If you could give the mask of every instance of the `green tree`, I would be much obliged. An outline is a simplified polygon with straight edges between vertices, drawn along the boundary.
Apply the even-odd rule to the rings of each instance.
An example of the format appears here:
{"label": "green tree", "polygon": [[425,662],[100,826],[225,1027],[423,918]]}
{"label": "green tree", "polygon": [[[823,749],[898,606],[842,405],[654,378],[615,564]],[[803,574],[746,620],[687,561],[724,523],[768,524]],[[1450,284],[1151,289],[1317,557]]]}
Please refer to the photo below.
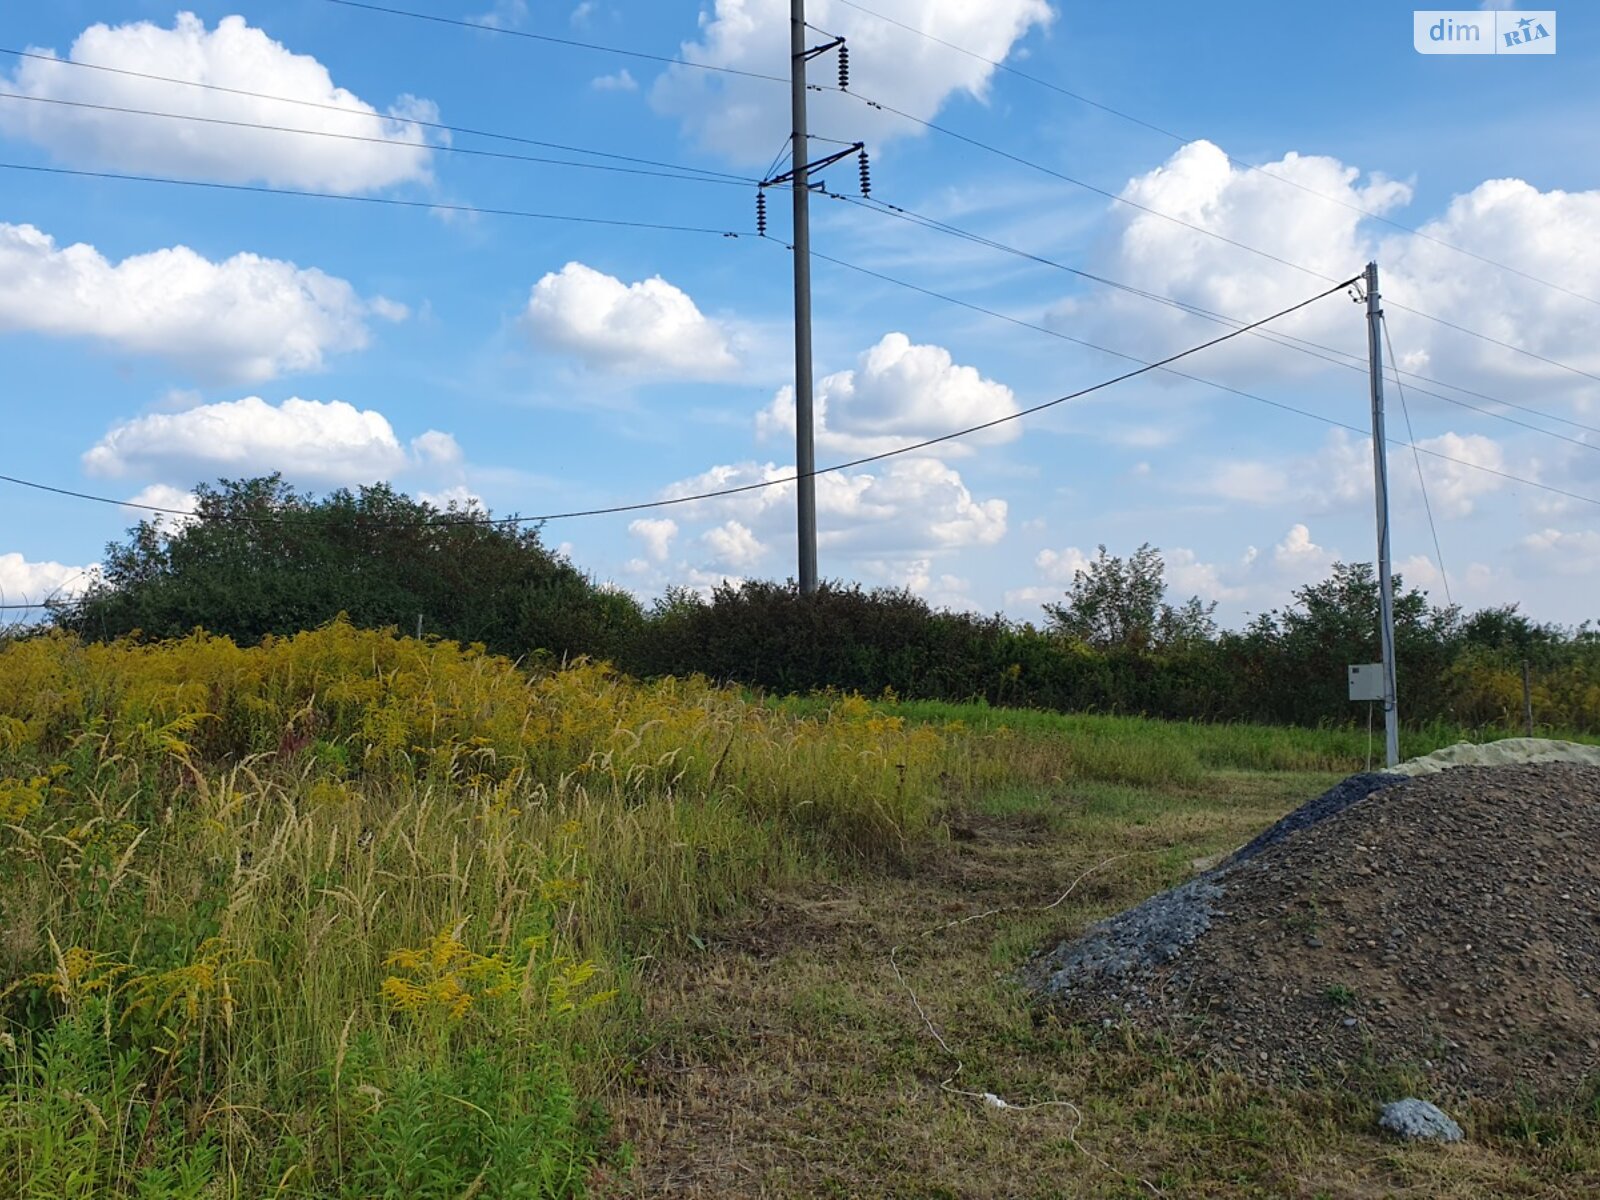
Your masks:
{"label": "green tree", "polygon": [[[1349,664],[1380,661],[1380,586],[1372,563],[1335,563],[1329,578],[1295,589],[1290,606],[1258,616],[1241,640],[1252,670],[1247,684],[1271,719],[1315,723],[1351,713],[1346,672]],[[1454,657],[1460,644],[1461,615],[1459,608],[1432,606],[1425,591],[1406,588],[1402,575],[1393,576],[1397,677],[1402,691],[1402,713],[1433,703],[1443,672]]]}
{"label": "green tree", "polygon": [[1101,650],[1117,649],[1138,652],[1160,651],[1211,641],[1216,637],[1215,603],[1203,603],[1196,595],[1176,606],[1167,603],[1163,560],[1159,551],[1146,542],[1126,560],[1109,554],[1103,543],[1087,569],[1076,569],[1064,603],[1044,605],[1049,630]]}
{"label": "green tree", "polygon": [[343,612],[357,625],[412,631],[420,614],[425,631],[519,656],[534,652],[615,657],[627,650],[644,620],[631,596],[598,588],[565,560],[544,548],[537,529],[493,521],[482,510],[438,509],[380,484],[314,497],[272,476],[199,485],[194,520],[146,519],[107,547],[103,576],[82,599],[58,613],[59,622],[88,637],[113,637],[138,631],[153,637],[183,636],[199,626],[245,643],[321,625]]}

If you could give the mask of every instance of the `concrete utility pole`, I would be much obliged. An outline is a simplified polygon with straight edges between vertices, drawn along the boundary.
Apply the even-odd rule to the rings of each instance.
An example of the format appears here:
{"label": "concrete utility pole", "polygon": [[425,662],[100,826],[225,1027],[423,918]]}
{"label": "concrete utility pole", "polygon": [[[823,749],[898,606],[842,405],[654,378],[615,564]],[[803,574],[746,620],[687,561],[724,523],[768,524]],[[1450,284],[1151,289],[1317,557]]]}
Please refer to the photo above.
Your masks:
{"label": "concrete utility pole", "polygon": [[1378,548],[1378,565],[1387,765],[1392,767],[1399,764],[1398,719],[1388,482],[1383,387],[1381,305],[1377,263],[1368,263],[1365,274],[1368,325],[1373,448]]}
{"label": "concrete utility pole", "polygon": [[791,37],[793,252],[794,287],[796,454],[797,492],[798,572],[801,593],[809,595],[816,591],[818,582],[816,519],[811,306],[811,275],[809,215],[809,142],[807,124],[807,38],[803,0],[791,0]]}

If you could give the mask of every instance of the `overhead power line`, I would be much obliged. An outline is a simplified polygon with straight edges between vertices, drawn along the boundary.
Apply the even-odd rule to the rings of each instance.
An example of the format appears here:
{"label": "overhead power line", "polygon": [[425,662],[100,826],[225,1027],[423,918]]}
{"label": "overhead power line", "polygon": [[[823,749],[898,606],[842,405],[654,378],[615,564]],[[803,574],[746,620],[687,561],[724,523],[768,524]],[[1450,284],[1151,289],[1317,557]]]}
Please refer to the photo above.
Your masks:
{"label": "overhead power line", "polygon": [[[828,193],[831,198],[955,237],[1149,301],[1219,324],[1234,327],[1245,323],[1242,319],[1132,285],[1023,249],[877,199],[862,199],[838,193]],[[1273,329],[1259,329],[1253,335],[1274,344],[1365,375],[1368,369],[1365,360],[1349,352]],[[1599,453],[1600,444],[1576,438],[1413,384],[1413,391],[1480,414]],[[1600,428],[1526,405],[1519,404],[1410,371],[1402,371],[1396,364],[1392,369],[1412,379],[1464,392],[1492,403],[1600,435]]]}
{"label": "overhead power line", "polygon": [[1386,298],[1386,304],[1441,326],[1571,373],[1600,383],[1600,375],[1514,344],[1404,304]]}
{"label": "overhead power line", "polygon": [[[24,171],[55,175],[93,178],[207,188],[219,190],[335,200],[373,204],[382,204],[415,209],[437,209],[485,215],[494,215],[533,219],[713,235],[729,238],[737,238],[743,235],[733,231],[702,227],[631,221],[564,214],[539,213],[524,210],[500,209],[419,201],[408,201],[385,197],[356,196],[249,185],[243,185],[75,170],[34,165],[0,162],[0,169]],[[1082,341],[1041,326],[1034,325],[979,306],[896,280],[884,275],[814,252],[814,256],[921,292],[934,298],[943,299],[970,309],[1072,341]],[[1439,459],[1502,478],[1512,482],[1546,491],[1582,502],[1600,505],[1600,500],[1513,475],[1425,448],[1418,447],[1420,452]],[[58,489],[7,476],[0,476],[1,480],[87,500],[178,515],[189,515],[179,510],[162,509],[156,506],[142,506],[115,499],[84,494],[64,489]],[[1192,376],[1184,376],[1198,382],[1240,395],[1253,400],[1344,428],[1357,433],[1366,433],[1359,428],[1326,418],[1314,413]],[[643,505],[627,506],[618,510],[598,510],[566,514],[552,514],[542,517],[520,518],[521,521],[553,520],[568,516],[600,515],[610,511],[633,511],[640,508],[658,507],[665,503],[683,503],[693,499],[712,498],[704,496],[664,502],[652,502]],[[1235,328],[1226,336],[1204,344],[1201,348],[1227,340],[1231,337],[1254,332],[1268,322],[1296,310],[1290,309],[1262,321]],[[825,470],[835,471],[877,460],[878,455],[871,458],[837,465]],[[1084,341],[1085,346],[1126,358],[1132,357]],[[734,490],[728,494],[781,483],[786,480],[779,480]],[[1325,295],[1347,286],[1347,281],[1334,284]],[[923,447],[914,445],[891,453],[898,454]],[[1156,369],[1172,359],[1151,365],[1143,369]],[[1428,393],[1453,403],[1462,403],[1432,392]],[[1491,397],[1484,397],[1496,403],[1506,403]],[[1234,318],[1218,318],[1232,323]],[[1126,287],[1111,280],[1113,286]],[[1174,301],[1180,307],[1190,307]],[[1126,288],[1137,293],[1139,289]],[[1121,382],[1120,378],[1110,382]]]}
{"label": "overhead power line", "polygon": [[5,162],[0,162],[0,169],[63,176],[146,183],[258,194],[286,196],[408,208],[603,226],[701,234],[733,238],[745,236],[739,232],[718,228],[467,205],[432,201],[416,201],[387,197],[354,195],[307,190],[94,171]]}
{"label": "overhead power line", "polygon": [[578,161],[451,145],[437,145],[373,136],[162,111],[35,96],[19,93],[0,91],[0,99],[49,104],[112,113],[273,132],[450,154],[652,177],[723,186],[753,187],[757,180],[704,175],[691,168],[672,171],[607,163]]}
{"label": "overhead power line", "polygon": [[[813,475],[830,474],[905,455],[1030,416],[1156,370],[1366,437],[1369,430],[1304,409],[1171,368],[1171,364],[1273,322],[1347,287],[1357,277],[1239,329],[1152,362],[927,289],[814,251],[812,257],[996,318],[1140,364],[1136,369],[1000,418],[889,450],[818,469]],[[390,528],[420,528],[455,525],[510,526],[595,516],[617,515],[734,496],[797,482],[797,474],[740,486],[623,505],[492,520],[462,516],[422,522],[390,523]],[[1600,500],[1449,455],[1420,445],[1389,439],[1390,444],[1529,487],[1600,507]],[[83,500],[161,514],[192,517],[192,511],[120,500],[0,474],[0,482]],[[286,525],[283,518],[233,517],[240,522]]]}
{"label": "overhead power line", "polygon": [[1232,238],[1203,226],[1143,204],[1120,194],[934,122],[923,119],[886,103],[868,98],[854,90],[838,94],[849,96],[871,108],[885,112],[939,134],[1034,170],[1115,202],[1177,225],[1256,256],[1327,282],[1332,276]]}
{"label": "overhead power line", "polygon": [[[1024,166],[1262,258],[1327,282],[1333,278],[1322,272],[1154,208],[1009,151],[863,95],[859,91],[815,86],[813,90],[832,91],[907,121]],[[551,43],[785,83],[784,77],[717,66],[620,48],[539,34],[368,3],[358,0],[325,0],[336,5],[533,39]],[[1448,328],[1565,371],[1600,382],[1599,375],[1390,299],[1392,306]]]}
{"label": "overhead power line", "polygon": [[388,123],[396,123],[437,131],[503,141],[670,170],[701,174],[746,184],[755,182],[746,176],[676,163],[611,152],[474,127],[429,120],[413,116],[397,117],[370,109],[345,106],[141,71],[3,47],[0,54],[58,65],[242,97],[269,101]]}
{"label": "overhead power line", "polygon": [[[1354,277],[1238,330],[1234,330],[1119,375],[1009,414],[882,452],[859,457],[810,472],[811,477],[830,474],[898,457],[1004,425],[1127,381],[1244,335],[1252,328],[1278,320],[1347,287],[1359,277]],[[466,516],[447,516],[423,522],[376,523],[388,528],[423,528],[455,525],[514,526],[585,517],[616,515],[718,499],[797,482],[802,477],[797,473],[782,478],[681,496],[606,507],[488,520]],[[118,499],[45,484],[1,473],[0,480],[17,486],[86,501],[166,515],[193,517],[193,511]],[[248,523],[287,524],[293,519],[237,516],[230,519]]]}
{"label": "overhead power line", "polygon": [[394,147],[406,149],[652,177],[723,186],[750,187],[757,183],[754,179],[728,178],[598,162],[587,162],[452,145],[435,145],[390,138],[288,126],[45,97],[0,91],[0,99],[64,106],[78,109],[280,133]]}
{"label": "overhead power line", "polygon": [[[1438,565],[1448,604],[1453,605],[1453,600],[1436,525],[1419,454],[1417,443],[1402,382],[1396,372],[1395,380],[1414,460],[1420,490]],[[1397,362],[1386,316],[1380,313],[1379,317],[1391,363]]]}
{"label": "overhead power line", "polygon": [[[999,60],[993,59],[851,0],[836,0],[840,4],[1012,75],[1182,144],[1188,144],[1198,139],[1174,131]],[[1505,263],[1495,260],[1436,236],[1269,170],[1264,166],[1227,154],[1230,164],[1274,180],[1500,270],[1600,307],[1600,300]]]}
{"label": "overhead power line", "polygon": [[[372,204],[383,204],[415,209],[439,209],[485,215],[494,215],[521,218],[705,234],[731,238],[743,236],[736,232],[705,227],[673,225],[560,214],[541,213],[522,210],[481,208],[472,206],[401,200],[385,197],[355,196],[248,185],[231,184],[75,170],[34,165],[0,162],[0,169],[32,172],[55,175],[93,178],[207,188],[218,190],[335,200]],[[1035,325],[913,285],[813,252],[813,256],[916,290],[935,298],[943,299],[970,309],[1072,341],[1080,341],[1044,327]],[[1424,448],[1420,448],[1424,454],[1506,479],[1512,482],[1551,492],[1578,501],[1600,505],[1600,500],[1543,484]],[[7,476],[0,476],[0,480],[82,499],[174,515],[190,515],[179,510],[164,509],[156,506],[141,506],[110,498],[89,495],[51,487]],[[1253,400],[1360,433],[1365,431],[1298,408],[1194,377],[1188,378],[1241,395]],[[1277,316],[1236,328],[1220,341],[1254,331]],[[601,515],[599,511],[592,513],[554,514],[547,517],[524,518],[520,520],[532,521],[582,515]],[[619,511],[632,511],[638,507],[658,507],[659,501],[640,506],[630,506]],[[862,463],[854,462],[839,465],[826,470],[841,470]],[[1347,283],[1338,283],[1329,292],[1345,287]],[[1131,357],[1108,350],[1104,352],[1127,358]],[[1105,350],[1090,343],[1082,343],[1094,349]],[[1146,369],[1154,369],[1165,364],[1152,364]],[[904,453],[919,446],[893,452]],[[1278,316],[1296,311],[1291,308]],[[671,503],[681,503],[696,496]]]}
{"label": "overhead power line", "polygon": [[[1238,240],[1185,219],[1141,203],[1038,162],[868,97],[856,90],[825,89],[850,97],[870,107],[893,115],[926,129],[1041,173],[1261,258],[1328,282],[1332,277],[1323,272]],[[1393,307],[1488,343],[1579,376],[1600,382],[1600,375],[1390,299],[1386,301]]]}
{"label": "overhead power line", "polygon": [[[918,442],[818,469],[813,475],[830,474],[905,455],[1014,421],[1108,388],[1159,369],[1229,393],[1365,436],[1368,431],[1332,418],[1170,368],[1171,364],[1264,326],[1344,289],[1358,277],[1339,283],[1314,296],[1250,324],[1151,363],[963,301],[815,252],[815,257],[918,292],[1141,364],[1132,370],[1011,414]],[[624,514],[735,496],[797,482],[798,474],[739,486],[629,504],[500,519],[450,515],[424,522],[378,523],[386,528],[422,528],[457,525],[486,527],[515,526],[586,517]],[[0,473],[0,482],[56,495],[163,515],[193,517],[192,511],[123,500],[50,485]],[[1600,507],[1600,500],[1412,444],[1422,454],[1520,484]],[[234,516],[226,519],[252,524],[285,525],[294,519],[282,517]]]}
{"label": "overhead power line", "polygon": [[[0,168],[61,175],[349,201],[458,212],[658,230],[741,236],[739,232],[700,227],[534,212],[427,201],[416,201],[292,189],[56,168],[2,162]],[[828,192],[832,198],[932,229],[1233,328],[1245,323],[1236,318],[1065,264],[897,206]],[[364,141],[388,141],[351,135],[107,106],[54,100],[44,102],[144,115]],[[1256,330],[1256,336],[1351,370],[1364,371],[1365,366],[1351,360],[1347,352],[1273,330]],[[1575,438],[1412,384],[1412,391],[1589,450],[1600,451],[1600,445]],[[1466,393],[1492,403],[1599,434],[1600,428],[1413,372],[1405,371],[1407,377]],[[444,150],[553,165],[614,170],[651,176],[659,173],[527,156],[438,146]],[[724,182],[687,176],[663,175],[693,182]],[[0,98],[38,99],[0,91]],[[416,143],[394,142],[414,149]],[[754,181],[739,181],[741,187]]]}
{"label": "overhead power line", "polygon": [[339,6],[501,35],[516,37],[564,47],[582,49],[711,72],[784,83],[790,82],[784,77],[694,61],[682,58],[542,34],[475,21],[448,17],[353,0],[325,0]]}
{"label": "overhead power line", "polygon": [[[1329,282],[1332,276],[1122,196],[1034,161],[852,91],[817,86],[816,90],[839,92],[879,110],[1051,176],[1124,205],[1129,206],[1276,263]],[[554,44],[782,83],[790,82],[782,77],[623,48],[490,25],[486,23],[446,17],[355,0],[325,0],[339,6],[534,40]],[[1600,376],[1392,300],[1389,304],[1440,325],[1569,372],[1600,382]]]}
{"label": "overhead power line", "polygon": [[[813,257],[859,274],[1026,329],[1128,361],[1147,363],[1145,359],[1086,340],[1079,337],[894,277],[878,271],[813,251]],[[1149,364],[1159,367],[1164,373],[1260,404],[1309,419],[1365,437],[1370,437],[1370,430],[1306,409],[1160,364]],[[1600,507],[1600,500],[1492,468],[1409,442],[1390,438],[1388,444],[1515,483]]]}

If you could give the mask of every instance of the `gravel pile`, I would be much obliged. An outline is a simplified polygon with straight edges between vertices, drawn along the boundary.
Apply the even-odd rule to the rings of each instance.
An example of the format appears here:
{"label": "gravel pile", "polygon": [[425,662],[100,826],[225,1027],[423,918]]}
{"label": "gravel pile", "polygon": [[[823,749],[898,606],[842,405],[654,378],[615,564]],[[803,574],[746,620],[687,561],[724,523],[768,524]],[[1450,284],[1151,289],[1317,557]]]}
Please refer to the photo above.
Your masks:
{"label": "gravel pile", "polygon": [[1217,868],[1108,921],[1034,960],[1025,974],[1045,998],[1076,1018],[1135,1023],[1257,1076],[1274,1078],[1314,1071],[1341,1073],[1362,1061],[1415,1067],[1443,1090],[1492,1095],[1524,1090],[1549,1098],[1578,1095],[1600,1077],[1600,768],[1559,763],[1484,768],[1464,767],[1412,779],[1357,775],[1295,813]]}

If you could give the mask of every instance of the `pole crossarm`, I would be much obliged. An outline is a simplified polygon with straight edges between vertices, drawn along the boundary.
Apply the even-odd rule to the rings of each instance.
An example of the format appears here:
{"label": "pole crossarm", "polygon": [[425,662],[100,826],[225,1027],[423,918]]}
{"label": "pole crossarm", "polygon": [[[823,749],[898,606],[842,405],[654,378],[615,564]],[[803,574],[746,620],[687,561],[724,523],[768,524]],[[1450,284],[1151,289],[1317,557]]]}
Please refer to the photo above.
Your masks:
{"label": "pole crossarm", "polygon": [[762,188],[779,186],[795,179],[797,174],[803,173],[807,174],[822,170],[864,150],[866,145],[862,142],[856,142],[844,149],[810,162],[799,172],[792,170],[761,181],[757,186]]}
{"label": "pole crossarm", "polygon": [[802,57],[805,61],[809,61],[846,44],[843,36],[834,38],[828,42],[805,51]]}

